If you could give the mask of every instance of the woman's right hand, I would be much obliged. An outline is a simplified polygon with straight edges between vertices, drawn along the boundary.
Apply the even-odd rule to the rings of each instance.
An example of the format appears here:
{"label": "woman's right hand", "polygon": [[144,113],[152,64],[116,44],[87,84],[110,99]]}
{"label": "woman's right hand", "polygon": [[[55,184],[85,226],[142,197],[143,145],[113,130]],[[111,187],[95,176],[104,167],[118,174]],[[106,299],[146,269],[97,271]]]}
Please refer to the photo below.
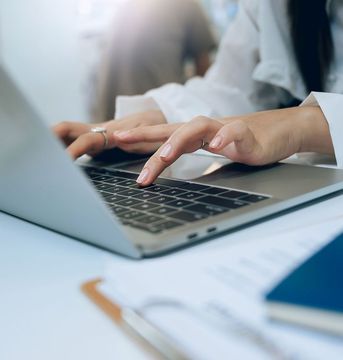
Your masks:
{"label": "woman's right hand", "polygon": [[163,170],[177,160],[183,153],[190,153],[202,148],[212,153],[222,155],[233,161],[256,166],[270,164],[284,159],[298,152],[314,152],[333,155],[334,151],[328,124],[320,107],[305,106],[280,110],[274,110],[233,117],[223,118],[219,120],[201,116],[194,119],[176,129],[168,129],[169,125],[159,125],[146,128],[133,129],[122,134],[122,141],[129,143],[138,143],[143,140],[147,142],[163,141],[164,143],[150,158],[146,163],[137,181],[141,186],[148,186],[161,174]]}
{"label": "woman's right hand", "polygon": [[76,122],[61,122],[52,128],[57,137],[60,138],[65,145],[70,156],[75,159],[85,154],[92,156],[96,155],[104,150],[104,139],[103,134],[93,133],[90,130],[95,127],[101,127],[107,130],[108,143],[105,150],[117,147],[127,152],[136,153],[152,153],[158,149],[162,142],[141,142],[132,144],[122,143],[116,134],[125,131],[145,126],[149,126],[165,124],[166,120],[162,112],[154,110],[142,113],[138,113],[118,120],[112,120],[104,123],[96,124],[88,124]]}

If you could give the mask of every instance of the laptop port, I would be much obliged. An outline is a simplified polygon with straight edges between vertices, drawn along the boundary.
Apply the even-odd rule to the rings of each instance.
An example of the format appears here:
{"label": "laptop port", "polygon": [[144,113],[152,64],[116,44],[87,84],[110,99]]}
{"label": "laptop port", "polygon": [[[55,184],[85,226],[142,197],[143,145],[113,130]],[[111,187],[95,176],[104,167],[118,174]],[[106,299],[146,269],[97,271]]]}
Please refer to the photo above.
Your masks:
{"label": "laptop port", "polygon": [[188,234],[188,239],[191,240],[197,237],[199,235],[197,233],[193,233],[189,235]]}
{"label": "laptop port", "polygon": [[207,233],[211,233],[217,231],[217,227],[212,227],[207,229]]}

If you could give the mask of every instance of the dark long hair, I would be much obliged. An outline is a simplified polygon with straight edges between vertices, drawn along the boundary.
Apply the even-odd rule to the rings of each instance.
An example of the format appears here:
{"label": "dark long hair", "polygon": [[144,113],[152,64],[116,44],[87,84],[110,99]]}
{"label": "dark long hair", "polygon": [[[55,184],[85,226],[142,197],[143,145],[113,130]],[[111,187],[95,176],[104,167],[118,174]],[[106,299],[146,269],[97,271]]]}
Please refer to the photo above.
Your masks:
{"label": "dark long hair", "polygon": [[325,82],[333,56],[333,43],[329,19],[326,10],[327,0],[288,0],[288,11],[290,20],[291,34],[294,50],[298,66],[308,91],[323,91],[325,86]]}

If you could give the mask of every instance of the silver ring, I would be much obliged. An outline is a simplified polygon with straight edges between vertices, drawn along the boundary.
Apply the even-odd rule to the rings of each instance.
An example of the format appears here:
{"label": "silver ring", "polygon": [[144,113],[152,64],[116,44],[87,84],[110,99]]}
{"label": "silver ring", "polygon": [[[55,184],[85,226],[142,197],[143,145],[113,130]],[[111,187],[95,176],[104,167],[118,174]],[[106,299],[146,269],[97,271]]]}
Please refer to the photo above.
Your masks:
{"label": "silver ring", "polygon": [[108,141],[107,130],[105,128],[101,127],[93,127],[95,128],[91,128],[90,132],[93,133],[98,133],[103,135],[104,140],[103,149],[106,149],[108,145]]}

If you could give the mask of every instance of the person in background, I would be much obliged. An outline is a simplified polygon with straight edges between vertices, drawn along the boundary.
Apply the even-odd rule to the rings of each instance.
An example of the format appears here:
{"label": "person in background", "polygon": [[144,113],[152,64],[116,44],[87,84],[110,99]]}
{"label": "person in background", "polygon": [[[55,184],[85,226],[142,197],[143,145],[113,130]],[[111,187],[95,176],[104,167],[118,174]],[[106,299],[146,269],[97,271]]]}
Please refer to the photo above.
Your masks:
{"label": "person in background", "polygon": [[[158,175],[163,167],[168,165],[184,152],[194,151],[200,147],[219,153],[235,161],[255,165],[260,165],[280,160],[298,152],[312,152],[326,155],[339,166],[343,167],[343,149],[341,145],[342,124],[338,115],[343,99],[342,95],[316,93],[311,95],[308,106],[242,116],[248,113],[291,106],[305,99],[310,91],[338,93],[343,94],[343,1],[312,0],[310,9],[306,0],[241,0],[238,15],[223,39],[215,62],[203,78],[193,78],[184,85],[169,84],[137,97],[118,97],[117,102],[117,120],[102,124],[107,130],[110,147],[118,147],[130,152],[151,153],[157,151],[147,163],[139,180],[140,184],[147,185]],[[96,153],[103,150],[103,137],[89,132],[92,126],[75,123],[62,123],[55,128],[56,134],[67,144],[70,155],[75,158],[86,153]],[[195,118],[188,125],[181,124]]]}
{"label": "person in background", "polygon": [[115,109],[115,98],[119,95],[131,95],[142,94],[149,90],[163,85],[167,83],[184,83],[186,79],[185,68],[185,63],[189,62],[193,67],[196,75],[203,76],[210,65],[210,53],[216,45],[209,22],[197,0],[129,0],[118,6],[109,34],[108,44],[103,54],[103,58],[97,71],[97,80],[95,100],[93,106],[94,117],[98,123],[114,118]]}

